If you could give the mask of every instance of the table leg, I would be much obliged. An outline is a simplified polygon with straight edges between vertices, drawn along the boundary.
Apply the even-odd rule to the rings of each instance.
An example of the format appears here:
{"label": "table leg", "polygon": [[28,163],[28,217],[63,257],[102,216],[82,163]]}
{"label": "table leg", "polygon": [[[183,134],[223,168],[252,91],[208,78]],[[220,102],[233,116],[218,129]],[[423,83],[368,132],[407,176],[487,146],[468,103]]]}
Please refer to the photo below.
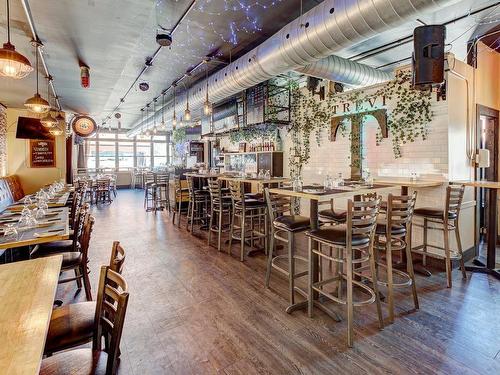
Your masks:
{"label": "table leg", "polygon": [[[489,201],[488,222],[487,243],[487,247],[486,266],[471,265],[465,267],[468,271],[477,272],[491,274],[500,280],[500,270],[495,269],[496,257],[497,224],[497,189],[491,188],[489,190]],[[479,261],[475,261],[475,263],[480,263]]]}

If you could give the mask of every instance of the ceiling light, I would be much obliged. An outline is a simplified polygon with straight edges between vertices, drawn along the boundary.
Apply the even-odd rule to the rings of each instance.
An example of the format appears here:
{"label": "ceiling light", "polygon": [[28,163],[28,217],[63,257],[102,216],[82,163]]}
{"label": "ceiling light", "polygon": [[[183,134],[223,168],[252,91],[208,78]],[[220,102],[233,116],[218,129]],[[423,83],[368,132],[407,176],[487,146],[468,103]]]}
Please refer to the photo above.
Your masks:
{"label": "ceiling light", "polygon": [[186,108],[184,112],[184,117],[187,122],[189,122],[191,119],[191,113],[189,107],[189,88],[187,89],[186,98]]}
{"label": "ceiling light", "polygon": [[54,135],[55,136],[59,136],[63,134],[63,130],[58,127],[60,126],[55,126],[49,130],[50,134]]}
{"label": "ceiling light", "polygon": [[15,50],[15,46],[10,43],[10,7],[9,0],[6,1],[7,7],[7,42],[3,44],[3,48],[0,49],[0,76],[17,79],[21,79],[27,76],[33,69],[28,59],[24,56]]}
{"label": "ceiling light", "polygon": [[175,84],[174,86],[174,103],[173,112],[172,127],[174,131],[175,129],[177,124],[176,111],[176,93]]}
{"label": "ceiling light", "polygon": [[[208,68],[207,65],[205,70],[206,76],[205,78],[206,82],[206,96],[204,104],[204,114],[207,116],[211,114],[212,108],[211,104],[209,100],[208,85]],[[208,61],[205,63],[208,64]]]}
{"label": "ceiling light", "polygon": [[156,41],[159,45],[163,47],[167,47],[171,45],[172,43],[172,37],[170,34],[164,33],[158,33],[156,36]]}
{"label": "ceiling light", "polygon": [[48,128],[52,128],[58,124],[58,121],[55,119],[53,117],[50,113],[50,110],[44,117],[40,119],[41,124],[45,127]]}
{"label": "ceiling light", "polygon": [[39,92],[38,81],[38,50],[40,45],[40,41],[34,41],[35,48],[36,64],[35,63],[36,69],[36,92],[34,96],[26,100],[24,104],[30,111],[39,114],[45,114],[50,110],[50,106],[48,102],[40,96]]}

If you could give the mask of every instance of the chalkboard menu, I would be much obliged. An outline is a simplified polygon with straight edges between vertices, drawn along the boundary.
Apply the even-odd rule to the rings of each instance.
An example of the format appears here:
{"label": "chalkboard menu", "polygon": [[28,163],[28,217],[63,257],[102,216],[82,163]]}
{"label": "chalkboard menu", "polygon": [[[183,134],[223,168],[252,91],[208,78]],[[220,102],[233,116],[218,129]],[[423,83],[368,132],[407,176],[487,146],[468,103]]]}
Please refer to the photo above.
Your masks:
{"label": "chalkboard menu", "polygon": [[54,140],[30,140],[30,168],[47,168],[56,167],[55,142]]}

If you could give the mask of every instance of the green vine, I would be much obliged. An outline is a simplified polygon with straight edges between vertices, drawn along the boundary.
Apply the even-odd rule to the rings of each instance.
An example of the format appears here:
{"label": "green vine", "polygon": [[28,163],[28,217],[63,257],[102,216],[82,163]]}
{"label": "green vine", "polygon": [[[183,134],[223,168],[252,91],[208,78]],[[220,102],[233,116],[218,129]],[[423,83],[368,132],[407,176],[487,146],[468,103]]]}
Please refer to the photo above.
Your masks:
{"label": "green vine", "polygon": [[232,144],[236,144],[240,142],[245,142],[250,143],[260,139],[272,139],[275,141],[278,126],[274,124],[267,124],[262,126],[255,126],[243,127],[229,134],[229,139]]}
{"label": "green vine", "polygon": [[187,139],[186,129],[184,128],[178,128],[172,131],[172,140],[174,144],[177,144],[184,143]]}
{"label": "green vine", "polygon": [[[411,87],[411,71],[399,71],[393,81],[387,82],[384,86],[372,93],[367,93],[363,90],[338,94],[329,95],[326,100],[320,101],[308,92],[301,90],[296,82],[290,82],[292,96],[291,109],[291,124],[289,131],[292,141],[289,161],[290,173],[292,177],[301,175],[303,166],[310,160],[310,136],[314,134],[317,145],[320,146],[323,131],[331,127],[331,118],[337,116],[335,112],[341,103],[351,103],[351,108],[356,108],[357,113],[349,113],[349,117],[359,116],[356,120],[362,125],[365,120],[367,108],[368,101],[385,95],[386,101],[393,101],[395,105],[388,113],[387,127],[392,140],[394,158],[401,158],[401,145],[413,142],[419,138],[426,140],[429,132],[428,126],[433,116],[431,109],[431,92],[416,90]],[[349,128],[347,119],[345,119],[339,128],[340,134],[344,137],[348,135],[351,142],[351,155],[356,155],[359,151],[359,142],[354,142],[353,135]],[[360,167],[362,160],[351,160],[351,166]],[[379,145],[383,139],[379,130],[375,143]]]}

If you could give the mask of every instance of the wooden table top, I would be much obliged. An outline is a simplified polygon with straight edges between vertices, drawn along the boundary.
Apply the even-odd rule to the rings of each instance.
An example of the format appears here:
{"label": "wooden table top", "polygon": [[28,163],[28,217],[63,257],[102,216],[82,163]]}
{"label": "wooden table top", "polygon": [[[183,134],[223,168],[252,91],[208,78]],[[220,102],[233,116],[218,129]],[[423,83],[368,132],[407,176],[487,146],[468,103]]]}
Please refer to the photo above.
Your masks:
{"label": "wooden table top", "polygon": [[[7,242],[3,236],[3,230],[0,236],[0,249],[4,249],[20,247],[68,239],[69,237],[69,208],[64,207],[50,209],[46,212],[50,215],[45,219],[37,220],[41,223],[39,227],[26,229],[22,230],[18,229],[18,240]],[[4,224],[11,219],[20,218],[20,215],[7,212],[0,215],[0,228],[3,220]],[[49,231],[54,234],[47,237],[39,237],[35,236],[35,233],[43,233]],[[53,223],[47,226],[42,223]],[[57,214],[52,216],[51,213]]]}
{"label": "wooden table top", "polygon": [[201,173],[193,172],[188,172],[183,174],[188,177],[205,178],[218,178],[224,175],[220,174]]}
{"label": "wooden table top", "polygon": [[391,186],[403,186],[413,188],[418,188],[435,187],[443,185],[446,181],[430,180],[423,179],[411,180],[406,178],[402,178],[394,177],[396,178],[386,177],[382,177],[380,178],[375,178],[374,183],[378,185]]}
{"label": "wooden table top", "polygon": [[292,188],[273,188],[269,190],[272,193],[283,195],[320,201],[328,201],[332,199],[347,198],[357,195],[361,195],[374,192],[381,193],[393,191],[394,186],[387,187],[389,186],[374,185],[370,187],[366,186],[358,186],[354,187],[350,186],[345,186],[327,190],[324,190],[323,186],[311,185],[305,185],[302,191],[293,191]]}
{"label": "wooden table top", "polygon": [[500,182],[498,181],[453,181],[454,184],[461,184],[467,186],[482,188],[496,189],[500,189]]}
{"label": "wooden table top", "polygon": [[[47,202],[48,207],[52,208],[59,207],[64,207],[67,203],[70,195],[70,191],[67,191],[53,200]],[[22,211],[24,207],[24,204],[21,200],[7,207],[6,210],[11,211]],[[34,204],[30,206],[30,208],[34,208],[37,206]]]}
{"label": "wooden table top", "polygon": [[24,375],[38,374],[45,344],[46,337],[51,316],[62,260],[62,255],[0,265],[0,337],[2,341],[0,347],[0,369],[1,374]]}
{"label": "wooden table top", "polygon": [[223,177],[219,177],[219,179],[227,181],[239,181],[245,183],[253,183],[265,185],[265,184],[269,184],[287,182],[291,180],[289,178],[279,177],[273,177],[269,179],[255,178],[244,177],[230,176],[221,176]]}

